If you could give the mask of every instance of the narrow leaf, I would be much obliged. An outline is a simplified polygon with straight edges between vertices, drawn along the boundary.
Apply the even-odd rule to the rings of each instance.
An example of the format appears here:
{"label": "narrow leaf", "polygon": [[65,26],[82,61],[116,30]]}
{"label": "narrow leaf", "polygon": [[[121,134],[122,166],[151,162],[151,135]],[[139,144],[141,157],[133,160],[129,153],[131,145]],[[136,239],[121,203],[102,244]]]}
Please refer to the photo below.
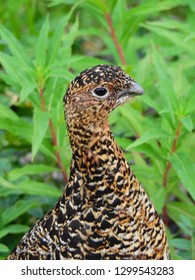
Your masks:
{"label": "narrow leaf", "polygon": [[194,59],[195,55],[195,51],[193,46],[189,41],[187,45],[184,39],[185,37],[182,36],[181,33],[180,33],[173,31],[166,30],[166,29],[153,26],[150,26],[150,24],[142,24],[142,26],[153,32],[154,32],[160,36],[167,39],[168,40],[174,45],[178,47],[185,52],[189,53]]}
{"label": "narrow leaf", "polygon": [[31,180],[27,180],[23,182],[19,184],[18,184],[17,188],[22,191],[22,192],[26,194],[50,197],[58,198],[60,196],[61,192],[60,190],[55,187],[48,184]]}
{"label": "narrow leaf", "polygon": [[170,160],[172,164],[172,165],[181,181],[186,189],[190,194],[195,201],[195,190],[194,186],[195,184],[194,177],[195,171],[193,165],[190,161],[186,154],[182,153],[175,153],[171,155]]}
{"label": "narrow leaf", "polygon": [[151,198],[158,212],[161,213],[162,210],[165,202],[166,193],[165,188],[161,187],[161,188],[156,189],[158,188],[156,188],[154,193],[151,194]]}
{"label": "narrow leaf", "polygon": [[195,111],[195,93],[194,95],[195,89],[195,83],[193,83],[190,90],[189,91],[187,95],[185,100],[184,101],[184,110],[185,114],[188,114]]}
{"label": "narrow leaf", "polygon": [[189,115],[181,119],[181,121],[186,129],[187,129],[188,132],[192,132],[193,128],[193,123],[191,118]]}
{"label": "narrow leaf", "polygon": [[49,64],[53,63],[59,50],[60,42],[61,44],[63,33],[64,35],[64,30],[71,16],[72,12],[69,12],[68,14],[61,19],[59,21],[57,25],[53,35],[50,41],[50,43],[48,49],[49,60]]}
{"label": "narrow leaf", "polygon": [[170,244],[174,246],[176,248],[184,250],[191,250],[191,241],[183,238],[176,238],[171,240],[170,239]]}
{"label": "narrow leaf", "polygon": [[75,38],[78,34],[78,26],[79,24],[78,17],[77,17],[74,23],[73,25],[72,23],[70,30],[69,29],[69,33],[66,34],[65,41],[66,39],[64,46],[62,55],[62,59],[64,60],[68,58],[72,55],[72,46],[74,42]]}
{"label": "narrow leaf", "polygon": [[141,100],[148,105],[148,106],[153,108],[158,112],[160,111],[160,107],[158,103],[159,102],[157,102],[148,95],[144,95]]}
{"label": "narrow leaf", "polygon": [[2,104],[0,104],[0,113],[1,111],[0,115],[0,119],[9,118],[7,119],[17,120],[19,119],[16,113],[8,107]]}
{"label": "narrow leaf", "polygon": [[147,131],[141,136],[141,137],[127,147],[127,150],[132,148],[143,144],[148,142],[148,144],[151,140],[158,139],[163,137],[167,137],[168,135],[167,133],[162,130],[158,129],[151,129]]}
{"label": "narrow leaf", "polygon": [[[32,124],[21,118],[16,119],[16,120],[5,118],[0,119],[0,128],[10,132],[12,135],[21,137],[27,141],[28,143],[32,144],[32,140],[33,128]],[[55,156],[52,149],[50,142],[45,139],[44,139],[40,146],[40,149],[44,154],[53,159],[55,159]]]}
{"label": "narrow leaf", "polygon": [[142,120],[143,116],[136,110],[131,107],[127,104],[126,106],[120,107],[118,109],[123,116],[129,121],[129,126],[130,124],[132,128],[133,127],[138,134],[142,134],[143,133]]}
{"label": "narrow leaf", "polygon": [[182,222],[182,224],[184,224],[183,219],[184,217],[188,219],[190,221],[194,223],[195,223],[194,206],[183,202],[170,202],[172,203],[167,203],[167,209],[170,216],[170,217],[178,223]]}
{"label": "narrow leaf", "polygon": [[32,64],[26,53],[25,49],[23,47],[19,42],[13,35],[10,31],[1,25],[0,28],[0,35],[2,38],[7,44],[10,49],[11,53],[12,51],[13,56],[17,57],[20,61],[21,64],[26,67],[27,65],[31,65]]}
{"label": "narrow leaf", "polygon": [[58,170],[58,168],[47,165],[41,164],[32,165],[34,164],[25,165],[25,166],[21,168],[16,168],[12,170],[9,174],[10,181],[11,180],[15,180],[25,175],[42,174]]}
{"label": "narrow leaf", "polygon": [[5,253],[9,252],[9,248],[5,245],[1,243],[0,244],[0,252]]}
{"label": "narrow leaf", "polygon": [[152,0],[152,3],[144,3],[141,5],[139,5],[129,10],[129,11],[127,14],[125,19],[127,20],[133,16],[138,16],[143,15],[147,16],[150,14],[154,15],[156,13],[161,11],[168,10],[178,5],[183,5],[181,4],[185,3],[185,2],[181,0],[176,0],[172,1],[168,0],[166,1],[162,1],[157,3],[159,4],[155,5]]}
{"label": "narrow leaf", "polygon": [[5,228],[0,230],[0,238],[1,238],[11,233],[11,234],[24,233],[28,231],[29,227],[25,225],[17,224],[13,224],[15,225],[10,225],[6,227]]}
{"label": "narrow leaf", "polygon": [[62,78],[67,81],[70,82],[74,79],[75,76],[67,70],[63,68],[59,67],[57,68],[53,68],[51,64],[51,69],[48,73],[47,76],[49,77],[53,77]]}
{"label": "narrow leaf", "polygon": [[162,58],[159,53],[153,45],[152,51],[152,55],[154,64],[158,75],[159,83],[158,82],[159,87],[159,91],[161,95],[161,101],[162,99],[164,109],[168,111],[171,117],[172,122],[174,125],[175,121],[175,117],[174,113],[177,103],[177,99],[176,99],[174,90],[169,76],[167,72],[165,64]]}
{"label": "narrow leaf", "polygon": [[20,193],[33,195],[38,196],[43,196],[52,197],[56,198],[60,196],[61,192],[60,190],[55,187],[45,183],[40,182],[27,179],[19,183],[13,183],[9,181],[4,179],[5,178],[0,177],[0,184],[7,189],[20,191]]}
{"label": "narrow leaf", "polygon": [[10,83],[11,84],[15,83],[20,86],[22,78],[21,72],[16,70],[17,68],[18,70],[18,63],[16,67],[15,59],[16,60],[17,60],[16,58],[1,52],[0,53],[0,61],[3,66],[4,69],[7,75],[8,74],[11,78],[9,79]]}
{"label": "narrow leaf", "polygon": [[43,70],[45,66],[46,60],[46,54],[48,45],[48,41],[49,23],[49,19],[47,16],[46,19],[43,25],[42,26],[39,36],[36,48],[36,56],[35,63],[37,67]]}
{"label": "narrow leaf", "polygon": [[71,17],[73,12],[75,9],[82,1],[76,1],[75,5],[73,5],[68,14],[67,14],[59,20],[56,27],[53,35],[50,41],[48,48],[49,64],[53,63],[58,53],[60,44],[62,41],[62,40],[64,33],[65,28],[67,25]]}
{"label": "narrow leaf", "polygon": [[34,200],[21,200],[16,203],[10,207],[2,211],[2,217],[3,225],[5,225],[13,221],[18,217],[20,216],[31,208],[37,206],[37,200],[33,199]]}
{"label": "narrow leaf", "polygon": [[49,113],[44,111],[43,111],[37,107],[36,106],[34,110],[33,121],[34,127],[33,131],[32,148],[32,158],[33,160],[35,156],[39,149],[45,135],[47,130],[49,118]]}
{"label": "narrow leaf", "polygon": [[20,102],[26,101],[24,100],[35,90],[36,86],[35,84],[29,81],[27,81],[29,82],[25,84],[22,89],[20,93]]}

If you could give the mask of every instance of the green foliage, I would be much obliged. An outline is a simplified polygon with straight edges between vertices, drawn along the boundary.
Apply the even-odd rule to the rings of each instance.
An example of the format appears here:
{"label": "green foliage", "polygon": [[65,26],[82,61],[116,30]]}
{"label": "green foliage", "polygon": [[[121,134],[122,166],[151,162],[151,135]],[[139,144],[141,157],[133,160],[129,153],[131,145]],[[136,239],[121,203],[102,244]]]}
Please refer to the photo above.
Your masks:
{"label": "green foliage", "polygon": [[145,91],[145,95],[117,109],[111,114],[110,121],[113,131],[118,142],[124,150],[127,158],[140,181],[150,195],[153,202],[167,223],[167,231],[173,259],[195,259],[195,182],[194,178],[195,170],[194,128],[195,112],[195,88],[194,79],[195,53],[194,46],[195,6],[193,1],[172,0],[154,1],[128,1],[60,0],[44,1],[8,0],[0,11],[1,18],[0,33],[0,62],[2,66],[0,74],[0,186],[0,256],[2,260],[16,244],[21,237],[54,203],[60,194],[69,170],[71,154],[64,122],[62,99],[69,82],[83,69],[101,63],[109,63],[120,65],[141,84]]}

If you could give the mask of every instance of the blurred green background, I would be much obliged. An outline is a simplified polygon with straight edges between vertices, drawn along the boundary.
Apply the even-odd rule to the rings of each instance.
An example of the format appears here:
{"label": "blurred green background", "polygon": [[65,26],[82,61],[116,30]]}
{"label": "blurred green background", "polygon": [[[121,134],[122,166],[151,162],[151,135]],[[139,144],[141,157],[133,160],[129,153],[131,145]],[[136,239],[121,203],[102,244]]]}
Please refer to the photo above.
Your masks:
{"label": "blurred green background", "polygon": [[0,7],[0,152],[0,258],[4,259],[30,227],[52,207],[64,187],[69,171],[71,153],[64,121],[62,98],[69,83],[81,70],[102,63],[119,65],[136,80],[144,89],[145,95],[113,111],[110,117],[111,126],[117,141],[123,149],[126,157],[139,180],[144,186],[165,222],[173,259],[195,259],[195,137],[194,133],[195,103],[195,0],[132,1],[108,0],[103,1],[87,0],[80,1],[68,0],[45,1],[41,0],[6,0]]}

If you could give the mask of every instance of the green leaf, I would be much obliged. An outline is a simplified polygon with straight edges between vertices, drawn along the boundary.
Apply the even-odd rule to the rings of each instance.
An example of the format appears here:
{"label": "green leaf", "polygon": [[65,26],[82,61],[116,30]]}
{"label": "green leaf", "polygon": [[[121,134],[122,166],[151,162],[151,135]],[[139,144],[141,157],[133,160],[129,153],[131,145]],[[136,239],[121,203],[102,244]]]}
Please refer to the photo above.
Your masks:
{"label": "green leaf", "polygon": [[185,37],[181,35],[182,34],[174,31],[165,30],[167,29],[152,26],[149,24],[142,24],[142,26],[153,32],[155,32],[157,35],[167,39],[168,40],[174,45],[178,47],[183,51],[186,52],[194,58],[195,57],[195,53],[194,46],[189,43],[189,41],[187,45],[186,42],[184,40]]}
{"label": "green leaf", "polygon": [[39,36],[36,47],[36,52],[35,61],[36,67],[41,69],[42,70],[44,69],[46,61],[46,56],[48,45],[48,40],[49,24],[49,20],[48,16],[47,16],[44,23],[43,23]]}
{"label": "green leaf", "polygon": [[108,7],[107,3],[106,3],[103,1],[89,0],[85,2],[90,2],[88,3],[92,4],[93,8],[95,5],[98,9],[98,12],[102,12],[104,13],[108,12]]}
{"label": "green leaf", "polygon": [[78,17],[77,17],[75,21],[71,26],[69,31],[67,35],[66,33],[65,41],[62,54],[60,55],[62,56],[61,59],[64,60],[68,58],[72,55],[72,46],[78,33],[79,22]]}
{"label": "green leaf", "polygon": [[69,21],[70,18],[72,13],[72,9],[68,14],[61,18],[58,22],[53,35],[49,43],[48,50],[49,61],[49,65],[54,62],[59,51],[59,48],[62,41],[63,33],[64,35],[64,30]]}
{"label": "green leaf", "polygon": [[33,92],[37,86],[36,84],[29,81],[27,82],[26,82],[24,86],[23,86],[21,91],[20,94],[20,102],[21,102],[25,101],[28,96],[32,93],[33,93]]}
{"label": "green leaf", "polygon": [[192,221],[194,224],[195,222],[195,217],[194,212],[195,214],[195,209],[194,205],[192,205],[182,202],[170,202],[172,203],[167,203],[167,209],[170,217],[178,224],[182,222],[183,225],[183,217],[185,217]]}
{"label": "green leaf", "polygon": [[30,209],[36,206],[37,206],[37,200],[33,199],[31,200],[19,200],[18,202],[2,211],[2,217],[3,225],[5,225],[13,221],[24,213],[28,211]]}
{"label": "green leaf", "polygon": [[145,143],[148,143],[149,144],[151,140],[159,139],[163,137],[168,137],[168,134],[162,130],[160,129],[154,129],[156,128],[148,130],[147,130],[142,136],[127,147],[127,150],[137,146],[141,145]]}
{"label": "green leaf", "polygon": [[142,98],[142,101],[148,105],[148,106],[153,108],[158,112],[160,112],[160,107],[158,103],[159,102],[157,102],[148,95],[144,95]]}
{"label": "green leaf", "polygon": [[174,19],[165,19],[167,20],[159,21],[150,21],[148,22],[147,20],[147,24],[150,24],[148,25],[164,28],[170,30],[176,30],[185,31],[187,32],[188,30],[187,25],[182,22],[173,20]]}
{"label": "green leaf", "polygon": [[179,152],[181,153],[175,153],[170,156],[170,159],[172,166],[175,170],[178,176],[186,189],[190,194],[195,201],[195,184],[194,177],[195,171],[193,165],[190,161],[186,154]]}
{"label": "green leaf", "polygon": [[[1,119],[1,116],[0,119],[0,128],[10,132],[11,134],[16,136],[21,137],[31,144],[32,142],[33,127],[31,123],[26,121],[21,118],[16,119],[16,120],[4,118]],[[44,139],[40,147],[41,152],[42,152],[49,157],[55,160],[56,159],[51,146],[50,142],[46,141],[46,139]]]}
{"label": "green leaf", "polygon": [[[22,80],[22,78],[21,71],[18,71],[18,65],[21,62],[17,63],[18,59],[16,58],[1,52],[0,53],[0,61],[4,68],[4,69],[9,76],[8,80],[11,85],[15,84],[20,85]],[[5,75],[4,78],[5,80]]]}
{"label": "green leaf", "polygon": [[48,71],[47,76],[48,77],[53,77],[62,78],[67,81],[70,82],[74,79],[75,75],[72,74],[72,73],[65,69],[60,67],[56,68],[53,68],[52,64],[51,66],[51,70]]}
{"label": "green leaf", "polygon": [[76,8],[82,1],[77,1],[76,0],[75,5],[72,6],[69,12],[58,21],[53,35],[49,43],[48,49],[49,65],[54,62],[56,58],[59,51],[59,48],[63,38],[64,32],[65,29],[72,15],[72,14]]}
{"label": "green leaf", "polygon": [[79,3],[82,1],[68,0],[48,0],[50,1],[49,6],[50,7],[55,6],[61,4],[71,5],[75,3],[75,2],[79,2]]}
{"label": "green leaf", "polygon": [[193,123],[191,118],[188,114],[188,116],[182,118],[181,121],[188,132],[192,132],[193,128]]}
{"label": "green leaf", "polygon": [[7,106],[6,106],[2,104],[0,104],[0,113],[1,111],[0,115],[0,119],[8,118],[9,119],[15,120],[19,120],[19,118],[16,113]]}
{"label": "green leaf", "polygon": [[168,0],[166,1],[162,1],[157,3],[159,4],[154,4],[153,0],[152,3],[142,3],[142,5],[139,5],[129,10],[125,19],[127,20],[133,16],[144,16],[142,15],[148,16],[148,14],[152,14],[153,15],[157,13],[158,12],[168,10],[178,5],[184,5],[185,2],[181,0],[176,0],[172,1]]}
{"label": "green leaf", "polygon": [[24,193],[32,195],[44,196],[57,198],[60,196],[61,192],[60,190],[55,187],[52,186],[48,184],[31,180],[27,180],[23,182],[22,181],[19,185],[18,183],[17,189],[21,190]]}
{"label": "green leaf", "polygon": [[37,107],[35,107],[34,112],[33,119],[34,127],[33,131],[32,148],[32,161],[39,149],[45,135],[48,127],[49,117],[49,113],[44,111],[43,111]]}
{"label": "green leaf", "polygon": [[171,240],[168,242],[176,248],[184,250],[191,250],[191,241],[183,238],[176,238]]}
{"label": "green leaf", "polygon": [[16,135],[22,137],[27,140],[27,141],[32,142],[32,124],[21,118],[14,118],[16,119],[10,118],[12,119],[5,118],[1,118],[1,115],[0,117],[0,128],[10,132],[12,135]]}
{"label": "green leaf", "polygon": [[[8,189],[4,187],[1,185],[0,188],[0,196],[1,198],[6,197],[13,195],[20,195],[21,193],[21,191],[14,189]],[[0,180],[1,182],[1,177]]]}
{"label": "green leaf", "polygon": [[138,134],[142,134],[143,132],[142,121],[143,123],[143,117],[140,113],[140,112],[129,106],[131,105],[127,104],[126,106],[120,107],[117,109],[120,111],[121,115],[125,117],[129,122],[129,125],[135,129],[135,130]]}
{"label": "green leaf", "polygon": [[13,183],[8,181],[1,177],[0,178],[0,182],[2,186],[8,189],[20,191],[21,193],[26,194],[40,196],[46,197],[44,196],[57,198],[60,196],[61,192],[60,190],[55,187],[48,184],[36,181],[30,180],[28,179],[18,183]]}
{"label": "green leaf", "polygon": [[0,244],[0,252],[5,253],[9,252],[10,251],[8,247],[5,245],[1,243]]}
{"label": "green leaf", "polygon": [[17,57],[20,61],[20,65],[23,65],[23,67],[27,67],[27,65],[32,65],[32,64],[26,53],[25,49],[13,35],[11,32],[1,25],[0,28],[0,35],[4,41],[8,44],[8,48],[9,46],[11,53],[12,51],[13,56]]}
{"label": "green leaf", "polygon": [[195,83],[193,83],[183,103],[184,103],[184,112],[186,115],[190,113],[195,112],[195,93],[194,95],[195,91]]}
{"label": "green leaf", "polygon": [[13,224],[15,225],[9,225],[5,227],[6,228],[0,230],[0,238],[1,238],[7,235],[8,234],[13,234],[24,233],[28,231],[29,229],[29,227],[25,225],[17,224]]}
{"label": "green leaf", "polygon": [[175,97],[175,93],[169,76],[167,72],[167,68],[164,61],[160,54],[153,45],[152,50],[152,54],[153,60],[158,76],[158,80],[159,80],[158,84],[158,88],[161,95],[161,99],[163,103],[163,109],[164,109],[170,113],[172,123],[175,124],[175,118],[174,111],[175,111],[177,106],[178,106],[177,100]]}
{"label": "green leaf", "polygon": [[25,167],[17,168],[13,169],[9,174],[9,179],[11,180],[15,180],[25,175],[42,174],[50,172],[59,170],[58,168],[47,165],[41,164],[32,165],[34,164],[30,164],[28,165],[23,166]]}
{"label": "green leaf", "polygon": [[161,187],[157,188],[157,186],[154,193],[151,193],[151,197],[152,201],[154,204],[158,212],[161,213],[162,210],[165,202],[166,192],[165,188],[163,187]]}

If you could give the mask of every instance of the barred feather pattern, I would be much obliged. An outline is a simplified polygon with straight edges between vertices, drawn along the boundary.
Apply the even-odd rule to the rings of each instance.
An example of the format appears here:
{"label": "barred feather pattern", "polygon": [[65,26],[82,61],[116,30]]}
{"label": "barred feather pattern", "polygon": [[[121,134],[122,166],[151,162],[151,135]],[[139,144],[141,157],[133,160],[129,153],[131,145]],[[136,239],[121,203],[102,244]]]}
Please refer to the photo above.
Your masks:
{"label": "barred feather pattern", "polygon": [[[123,152],[116,142],[109,127],[108,119],[109,113],[135,95],[143,93],[140,88],[131,77],[124,73],[120,67],[108,65],[99,65],[82,72],[70,85],[64,98],[65,114],[72,152],[72,158],[69,181],[60,197],[53,208],[27,232],[7,259],[40,259],[44,260],[67,259],[108,259],[112,260],[117,259],[149,259],[169,259],[170,255],[168,243],[163,222],[144,189],[137,179],[125,158]],[[96,88],[105,88],[107,96],[99,97],[94,94]]]}

